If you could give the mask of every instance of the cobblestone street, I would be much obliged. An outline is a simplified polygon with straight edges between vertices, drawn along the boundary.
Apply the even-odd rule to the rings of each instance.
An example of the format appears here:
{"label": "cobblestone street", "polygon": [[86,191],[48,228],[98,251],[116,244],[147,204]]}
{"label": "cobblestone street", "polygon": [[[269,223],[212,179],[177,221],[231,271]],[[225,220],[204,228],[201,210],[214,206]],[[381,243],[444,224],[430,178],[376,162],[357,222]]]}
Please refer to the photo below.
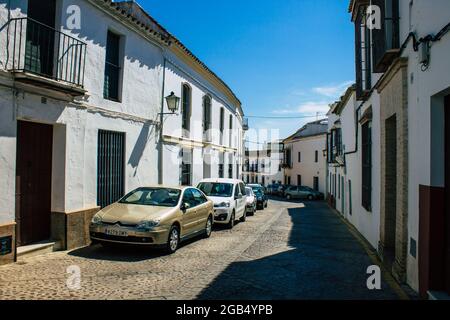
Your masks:
{"label": "cobblestone street", "polygon": [[[195,239],[187,243],[174,255],[166,256],[157,251],[126,248],[104,248],[100,246],[87,247],[68,252],[59,252],[26,259],[17,263],[0,267],[0,299],[217,299],[398,299],[397,295],[383,279],[381,291],[369,291],[366,286],[366,268],[373,264],[364,249],[338,217],[329,210],[324,202],[315,202],[300,204],[271,201],[268,209],[259,212],[244,223],[240,223],[231,231],[217,228],[210,239]],[[72,264],[81,268],[81,290],[69,290],[65,284],[69,276],[66,271]]]}

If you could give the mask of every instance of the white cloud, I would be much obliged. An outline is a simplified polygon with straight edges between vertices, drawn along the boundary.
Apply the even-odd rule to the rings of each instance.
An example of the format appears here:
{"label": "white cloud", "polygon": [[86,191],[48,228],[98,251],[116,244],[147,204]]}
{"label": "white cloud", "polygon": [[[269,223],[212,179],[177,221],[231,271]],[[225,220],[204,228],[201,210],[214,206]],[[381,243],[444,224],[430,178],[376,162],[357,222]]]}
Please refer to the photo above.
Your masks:
{"label": "white cloud", "polygon": [[322,114],[326,114],[328,111],[330,102],[326,101],[311,101],[303,103],[297,107],[293,108],[288,108],[275,110],[271,113],[278,114],[295,114],[312,115],[316,115],[316,113]]}
{"label": "white cloud", "polygon": [[321,87],[317,87],[313,88],[314,92],[323,96],[329,97],[332,98],[337,98],[344,93],[344,91],[354,82],[352,81],[345,81],[345,82],[335,85],[330,85]]}

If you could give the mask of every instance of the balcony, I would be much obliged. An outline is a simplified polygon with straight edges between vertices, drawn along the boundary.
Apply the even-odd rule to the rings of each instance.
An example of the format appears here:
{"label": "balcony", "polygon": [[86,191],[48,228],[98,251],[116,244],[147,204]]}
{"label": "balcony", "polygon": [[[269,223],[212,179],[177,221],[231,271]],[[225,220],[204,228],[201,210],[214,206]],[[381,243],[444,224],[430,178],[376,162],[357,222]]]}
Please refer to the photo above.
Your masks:
{"label": "balcony", "polygon": [[84,85],[84,77],[86,54],[86,43],[30,18],[16,18],[9,21],[8,46],[8,51],[11,56],[10,60],[7,65],[8,71],[13,72],[16,81],[58,91],[73,96],[80,96],[85,94]]}

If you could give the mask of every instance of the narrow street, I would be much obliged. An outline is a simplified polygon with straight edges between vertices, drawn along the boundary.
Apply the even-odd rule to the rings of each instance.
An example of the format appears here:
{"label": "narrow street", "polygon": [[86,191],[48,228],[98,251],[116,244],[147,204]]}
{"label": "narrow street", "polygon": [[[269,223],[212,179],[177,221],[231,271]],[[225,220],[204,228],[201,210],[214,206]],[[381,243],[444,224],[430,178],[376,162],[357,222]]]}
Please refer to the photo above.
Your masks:
{"label": "narrow street", "polygon": [[[174,255],[166,256],[157,251],[128,248],[109,249],[98,246],[87,247],[68,252],[59,252],[26,259],[17,263],[0,267],[0,299],[398,299],[398,296],[383,278],[381,290],[369,291],[366,285],[367,278],[366,269],[373,263],[360,243],[350,232],[345,224],[321,202],[290,203],[271,200],[268,210],[260,211],[244,223],[240,223],[231,231],[217,228],[210,239],[195,239],[187,243]],[[69,276],[66,269],[70,266],[78,266],[81,271],[81,289],[69,290],[65,284]]]}

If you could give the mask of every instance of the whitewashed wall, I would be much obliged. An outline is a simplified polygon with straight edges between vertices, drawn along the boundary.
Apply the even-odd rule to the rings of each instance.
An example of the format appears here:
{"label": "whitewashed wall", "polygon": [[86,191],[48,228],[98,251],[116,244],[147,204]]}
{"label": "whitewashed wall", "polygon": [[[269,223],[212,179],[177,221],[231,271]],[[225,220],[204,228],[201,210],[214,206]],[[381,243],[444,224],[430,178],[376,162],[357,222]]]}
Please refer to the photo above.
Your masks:
{"label": "whitewashed wall", "polygon": [[[297,175],[302,175],[302,185],[313,188],[313,177],[319,177],[319,191],[325,193],[326,191],[326,169],[327,163],[326,158],[323,154],[323,152],[326,148],[326,135],[318,135],[320,136],[305,137],[300,140],[292,142],[288,142],[285,144],[285,148],[292,148],[292,168],[285,170],[285,175],[290,176],[292,185],[297,185]],[[315,162],[315,151],[318,151],[318,163]],[[301,163],[298,162],[298,152],[301,152]]]}
{"label": "whitewashed wall", "polygon": [[[408,139],[409,143],[408,216],[408,229],[409,237],[418,240],[419,212],[419,185],[443,187],[444,183],[443,129],[443,96],[450,94],[450,61],[449,57],[450,47],[450,34],[446,34],[439,42],[433,43],[430,53],[430,66],[426,71],[422,71],[419,62],[418,53],[413,51],[411,41],[402,56],[409,58],[408,69],[408,100],[409,134]],[[415,31],[418,38],[431,34],[434,35],[450,21],[450,2],[446,0],[433,0],[431,5],[430,0],[414,0],[410,18],[408,1],[400,1],[400,26],[401,42],[405,39],[410,31]],[[407,271],[407,282],[413,289],[418,290],[418,260],[409,254],[410,248],[408,246]]]}

